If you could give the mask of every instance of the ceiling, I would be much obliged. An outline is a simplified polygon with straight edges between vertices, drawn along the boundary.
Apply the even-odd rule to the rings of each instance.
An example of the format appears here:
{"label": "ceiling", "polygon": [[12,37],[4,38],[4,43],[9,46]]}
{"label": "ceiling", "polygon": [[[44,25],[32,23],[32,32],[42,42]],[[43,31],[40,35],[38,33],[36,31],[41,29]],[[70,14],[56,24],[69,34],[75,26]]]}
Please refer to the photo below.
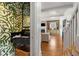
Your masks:
{"label": "ceiling", "polygon": [[42,11],[42,16],[40,17],[44,18],[48,17],[46,18],[50,17],[54,17],[63,16],[67,9],[74,7],[73,6],[73,2],[43,2],[41,3]]}
{"label": "ceiling", "polygon": [[42,9],[43,11],[53,9],[60,8],[64,8],[62,7],[66,8],[64,7],[69,7],[73,6],[73,2],[43,2],[41,3],[42,5]]}

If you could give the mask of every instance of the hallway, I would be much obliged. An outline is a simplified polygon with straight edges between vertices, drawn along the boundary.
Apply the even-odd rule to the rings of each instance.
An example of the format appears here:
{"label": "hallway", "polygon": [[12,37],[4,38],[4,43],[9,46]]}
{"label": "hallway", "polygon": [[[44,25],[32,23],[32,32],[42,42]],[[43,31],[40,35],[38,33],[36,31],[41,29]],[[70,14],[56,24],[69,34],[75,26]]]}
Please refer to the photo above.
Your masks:
{"label": "hallway", "polygon": [[42,55],[45,56],[62,56],[63,54],[62,41],[61,37],[59,36],[61,35],[53,35],[55,36],[50,36],[50,38],[49,42],[42,42]]}

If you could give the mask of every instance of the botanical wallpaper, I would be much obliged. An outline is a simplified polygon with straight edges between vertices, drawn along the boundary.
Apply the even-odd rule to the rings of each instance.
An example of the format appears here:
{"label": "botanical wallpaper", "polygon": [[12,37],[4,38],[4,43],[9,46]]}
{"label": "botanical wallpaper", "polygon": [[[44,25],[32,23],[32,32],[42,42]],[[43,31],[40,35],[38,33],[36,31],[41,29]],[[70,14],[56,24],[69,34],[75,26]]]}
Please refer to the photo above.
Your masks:
{"label": "botanical wallpaper", "polygon": [[3,4],[5,4],[5,8],[7,5],[10,12],[11,10],[12,17],[10,17],[11,22],[13,22],[13,24],[11,32],[20,32],[22,29],[22,7],[23,3],[19,2],[15,3],[16,2],[8,2]]}
{"label": "botanical wallpaper", "polygon": [[6,2],[2,3],[1,1],[0,6],[0,55],[3,56],[14,56],[15,54],[15,49],[13,45],[13,43],[11,43],[11,32],[20,32],[22,29],[22,24],[23,12],[22,14],[23,10],[22,9],[23,3],[17,2],[16,3],[12,2],[13,3],[8,2],[4,3]]}
{"label": "botanical wallpaper", "polygon": [[10,35],[11,37],[11,32],[13,28],[13,20],[14,18],[12,13],[14,13],[8,9],[10,8],[4,4],[6,3],[0,3],[0,55],[2,56],[15,55],[14,48],[13,49],[13,44],[11,43],[11,39]]}
{"label": "botanical wallpaper", "polygon": [[[28,2],[29,3],[24,3],[23,6],[23,27],[26,27],[30,26],[30,3]],[[28,28],[26,28],[26,29],[27,29]]]}

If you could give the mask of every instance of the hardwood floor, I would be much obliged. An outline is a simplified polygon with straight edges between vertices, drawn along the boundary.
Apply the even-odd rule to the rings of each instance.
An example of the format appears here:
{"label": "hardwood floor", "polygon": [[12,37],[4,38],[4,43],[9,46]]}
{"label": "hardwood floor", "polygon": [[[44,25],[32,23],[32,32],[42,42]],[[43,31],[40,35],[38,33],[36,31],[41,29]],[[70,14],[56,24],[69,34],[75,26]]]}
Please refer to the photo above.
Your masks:
{"label": "hardwood floor", "polygon": [[30,52],[26,52],[20,49],[16,48],[16,56],[29,56],[30,54]]}
{"label": "hardwood floor", "polygon": [[[62,48],[63,44],[62,46],[62,40],[60,36],[61,35],[53,35],[55,36],[51,35],[49,41],[50,42],[44,42],[46,41],[42,42],[42,48],[41,46],[42,50],[42,55],[45,56],[63,56],[63,46]],[[26,52],[22,50],[18,49],[16,49],[16,56],[29,56],[30,52]]]}
{"label": "hardwood floor", "polygon": [[45,56],[63,56],[63,46],[62,48],[63,44],[62,46],[62,40],[60,36],[61,35],[56,35],[58,34],[54,35],[55,36],[51,35],[49,41],[50,42],[42,42],[42,48],[41,46],[42,50],[42,55]]}

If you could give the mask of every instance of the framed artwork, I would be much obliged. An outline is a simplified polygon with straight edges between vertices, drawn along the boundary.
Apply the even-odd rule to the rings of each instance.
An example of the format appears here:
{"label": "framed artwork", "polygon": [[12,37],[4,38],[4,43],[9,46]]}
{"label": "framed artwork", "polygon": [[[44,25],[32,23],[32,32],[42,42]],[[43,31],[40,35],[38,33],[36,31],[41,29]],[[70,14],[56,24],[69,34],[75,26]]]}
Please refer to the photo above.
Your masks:
{"label": "framed artwork", "polygon": [[59,20],[54,20],[52,21],[47,21],[47,31],[52,30],[50,29],[54,30],[53,29],[59,30]]}

